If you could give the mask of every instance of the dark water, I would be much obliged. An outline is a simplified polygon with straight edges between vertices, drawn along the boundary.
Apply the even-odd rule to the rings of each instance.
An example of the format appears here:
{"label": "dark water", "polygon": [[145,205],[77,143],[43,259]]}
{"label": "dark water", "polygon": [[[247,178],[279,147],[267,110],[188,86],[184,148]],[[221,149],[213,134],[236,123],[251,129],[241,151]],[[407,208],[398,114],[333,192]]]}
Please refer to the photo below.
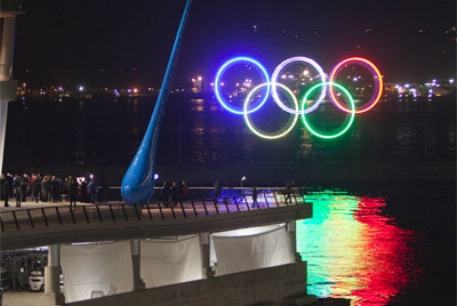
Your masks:
{"label": "dark water", "polygon": [[[456,213],[455,180],[421,183],[417,182],[355,185],[335,186],[329,189],[309,185],[306,199],[314,203],[313,219],[298,221],[297,234],[298,251],[308,263],[308,293],[323,297],[349,297],[355,305],[455,305],[456,239],[455,217]],[[278,164],[311,160],[317,162],[366,160],[381,163],[389,161],[415,161],[419,162],[455,161],[456,150],[455,96],[429,101],[425,99],[404,101],[386,100],[370,113],[358,115],[348,132],[335,140],[325,140],[311,136],[300,121],[286,137],[276,140],[261,139],[249,131],[242,117],[228,113],[211,98],[201,99],[173,95],[170,99],[160,140],[158,162],[161,166],[192,165],[212,166],[237,165],[245,167],[255,164]],[[127,168],[141,141],[156,99],[150,98],[109,99],[48,101],[27,101],[10,103],[4,165],[5,171],[17,172],[58,167],[86,171],[91,168],[106,167]],[[322,110],[310,117],[319,129],[330,132],[345,119],[343,115],[323,106]],[[271,110],[253,118],[258,128],[280,130],[288,119]]]}
{"label": "dark water", "polygon": [[[405,101],[385,100],[372,111],[357,115],[351,128],[340,137],[332,140],[318,138],[310,134],[300,119],[288,136],[275,140],[265,140],[254,135],[247,127],[242,116],[232,114],[226,111],[212,99],[193,99],[183,96],[172,95],[166,112],[159,145],[158,164],[162,166],[187,165],[214,165],[261,163],[278,163],[290,161],[305,161],[311,158],[316,161],[347,160],[436,160],[455,160],[456,152],[455,95],[431,101],[424,99]],[[155,102],[153,97],[118,99],[107,99],[48,101],[27,100],[22,102],[11,102],[9,107],[4,167],[6,171],[31,171],[40,167],[61,165],[71,167],[127,167],[141,142]],[[321,132],[332,133],[343,122],[346,115],[325,104],[308,118]],[[251,117],[256,126],[271,133],[280,131],[286,123],[285,113],[276,109]]]}

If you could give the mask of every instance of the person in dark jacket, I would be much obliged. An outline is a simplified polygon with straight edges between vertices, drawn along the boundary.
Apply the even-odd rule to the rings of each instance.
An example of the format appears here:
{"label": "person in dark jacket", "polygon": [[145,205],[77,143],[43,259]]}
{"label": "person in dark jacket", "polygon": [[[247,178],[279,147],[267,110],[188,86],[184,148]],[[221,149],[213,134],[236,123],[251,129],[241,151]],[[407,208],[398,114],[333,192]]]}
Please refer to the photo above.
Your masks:
{"label": "person in dark jacket", "polygon": [[13,197],[14,193],[13,186],[13,175],[11,173],[7,173],[6,177],[7,183],[8,196],[10,200]]}
{"label": "person in dark jacket", "polygon": [[14,185],[14,190],[16,201],[16,207],[20,207],[22,202],[23,194],[22,189],[23,191],[22,185],[23,187],[23,178],[21,175],[17,175],[15,176]]}
{"label": "person in dark jacket", "polygon": [[68,195],[69,195],[70,207],[74,205],[75,207],[78,196],[78,191],[79,187],[78,182],[77,182],[75,177],[71,176],[68,179],[67,185]]}
{"label": "person in dark jacket", "polygon": [[0,176],[0,199],[3,200],[4,200],[4,207],[9,207],[8,201],[9,197],[8,189],[9,190],[8,184],[8,180],[3,173]]}
{"label": "person in dark jacket", "polygon": [[257,201],[258,192],[256,186],[253,186],[252,191],[252,199],[253,203],[252,204],[252,208],[256,207],[259,208],[259,205]]}
{"label": "person in dark jacket", "polygon": [[39,174],[33,174],[32,177],[31,183],[32,201],[38,203],[41,196],[41,178]]}

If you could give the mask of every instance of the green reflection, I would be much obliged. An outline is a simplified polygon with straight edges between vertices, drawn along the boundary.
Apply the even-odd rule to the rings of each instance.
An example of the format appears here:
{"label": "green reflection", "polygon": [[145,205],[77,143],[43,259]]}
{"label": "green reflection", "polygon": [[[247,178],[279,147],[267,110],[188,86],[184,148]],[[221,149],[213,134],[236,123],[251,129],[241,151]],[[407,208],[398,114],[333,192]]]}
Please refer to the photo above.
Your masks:
{"label": "green reflection", "polygon": [[366,226],[354,220],[353,211],[357,209],[359,198],[342,191],[333,191],[328,190],[321,192],[314,192],[307,195],[305,200],[313,203],[313,218],[308,219],[297,222],[297,250],[308,264],[308,293],[323,297],[331,295],[335,297],[349,297],[351,289],[357,287],[357,276],[353,271],[360,259],[360,254],[363,250],[363,242],[358,237]]}

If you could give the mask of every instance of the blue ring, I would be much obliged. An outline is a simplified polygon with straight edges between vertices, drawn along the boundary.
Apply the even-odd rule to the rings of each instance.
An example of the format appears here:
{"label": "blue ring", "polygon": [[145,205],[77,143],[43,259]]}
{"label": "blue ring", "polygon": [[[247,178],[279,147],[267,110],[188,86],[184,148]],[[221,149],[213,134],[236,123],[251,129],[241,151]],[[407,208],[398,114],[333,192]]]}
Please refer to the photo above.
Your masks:
{"label": "blue ring", "polygon": [[[253,65],[257,70],[263,74],[264,78],[264,83],[270,83],[270,78],[268,73],[261,63],[252,58],[248,57],[237,57],[228,61],[223,65],[221,67],[218,71],[215,78],[215,85],[214,83],[215,93],[216,97],[220,104],[227,110],[233,113],[238,114],[243,114],[245,113],[243,109],[239,110],[230,107],[228,103],[224,98],[220,92],[220,81],[221,77],[225,71],[227,69],[235,63],[238,62],[247,62]],[[267,100],[270,95],[270,90],[271,90],[270,86],[267,86],[267,91],[265,96],[262,100],[260,104],[254,108],[248,111],[247,113],[251,113],[256,111],[262,107]]]}

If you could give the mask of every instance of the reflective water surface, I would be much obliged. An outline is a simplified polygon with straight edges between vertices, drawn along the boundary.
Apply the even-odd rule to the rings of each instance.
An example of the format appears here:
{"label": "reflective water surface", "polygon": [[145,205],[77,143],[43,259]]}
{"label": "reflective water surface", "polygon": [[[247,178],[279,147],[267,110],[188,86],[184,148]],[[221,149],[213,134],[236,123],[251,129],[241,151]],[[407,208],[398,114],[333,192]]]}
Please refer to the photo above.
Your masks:
{"label": "reflective water surface", "polygon": [[[455,305],[455,217],[445,217],[449,213],[455,213],[455,197],[442,186],[444,193],[438,194],[432,191],[423,192],[428,196],[420,198],[413,196],[403,199],[408,202],[402,203],[390,196],[355,195],[343,190],[333,189],[312,191],[305,197],[307,201],[313,202],[313,218],[297,222],[297,248],[302,257],[308,264],[308,293],[323,297],[342,297],[351,299],[353,305],[435,305],[439,301],[441,305]],[[441,211],[437,213],[430,205]],[[441,199],[437,203],[431,199]],[[431,220],[439,217],[442,220]],[[412,205],[414,210],[408,211]]]}

